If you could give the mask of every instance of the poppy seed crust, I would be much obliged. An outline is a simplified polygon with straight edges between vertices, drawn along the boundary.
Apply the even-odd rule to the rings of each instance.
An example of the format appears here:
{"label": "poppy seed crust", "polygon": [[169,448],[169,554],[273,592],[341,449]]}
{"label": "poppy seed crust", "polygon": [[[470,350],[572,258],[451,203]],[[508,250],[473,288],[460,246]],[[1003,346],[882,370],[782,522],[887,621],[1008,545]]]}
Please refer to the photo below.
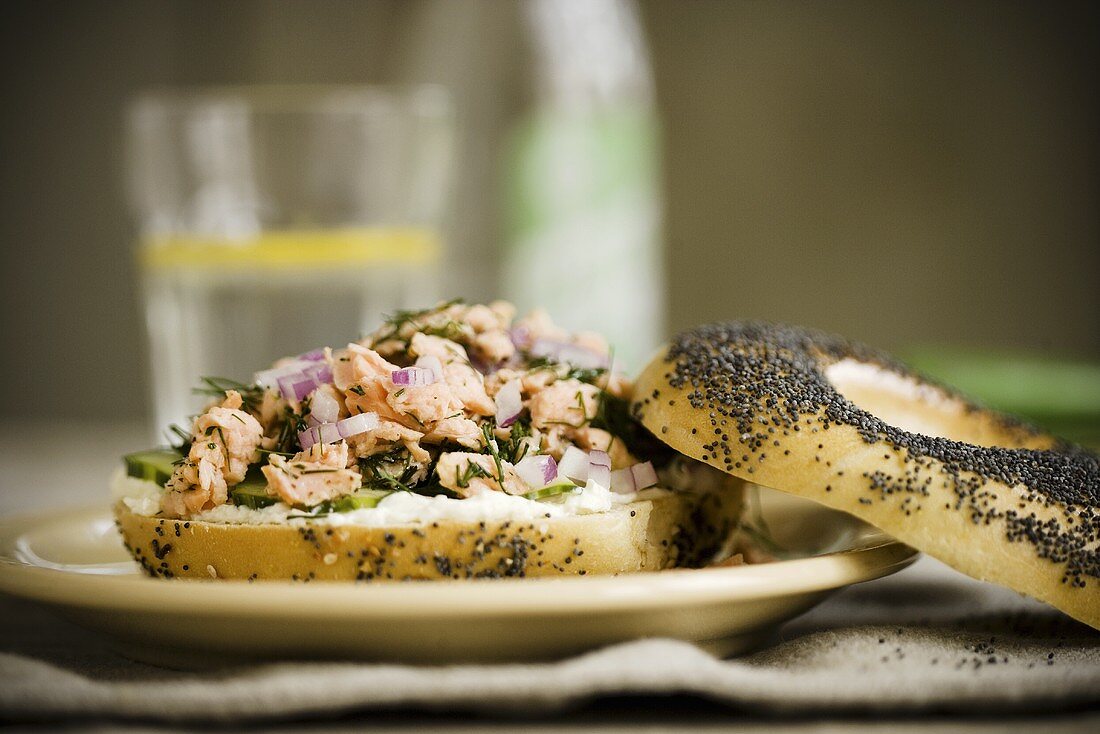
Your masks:
{"label": "poppy seed crust", "polygon": [[[853,341],[813,330],[754,321],[709,324],[678,334],[640,377],[633,412],[658,436],[716,466],[752,482],[764,472],[774,486],[839,506],[838,483],[859,493],[845,508],[869,519],[881,519],[888,508],[895,533],[929,523],[927,503],[934,492],[943,510],[957,513],[971,524],[999,528],[1004,542],[1027,546],[1036,557],[1055,564],[1064,588],[1096,590],[1100,571],[1100,458],[1086,450],[1054,438],[1016,418],[996,413],[913,371],[886,354]],[[899,428],[846,398],[827,377],[830,367],[846,360],[871,366],[931,390],[953,409],[949,419],[964,428],[980,422],[999,445],[981,445]],[[667,401],[683,396],[693,412],[665,408]],[[784,478],[798,475],[801,487],[782,486]],[[806,479],[820,480],[819,486],[805,487]],[[715,429],[704,437],[703,425]]]}

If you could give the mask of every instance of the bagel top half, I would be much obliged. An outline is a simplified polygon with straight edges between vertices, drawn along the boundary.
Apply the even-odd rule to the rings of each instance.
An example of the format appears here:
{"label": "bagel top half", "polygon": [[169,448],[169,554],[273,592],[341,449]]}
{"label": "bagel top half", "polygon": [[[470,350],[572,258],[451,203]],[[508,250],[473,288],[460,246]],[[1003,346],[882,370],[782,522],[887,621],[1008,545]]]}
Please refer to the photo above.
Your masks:
{"label": "bagel top half", "polygon": [[736,322],[703,326],[680,334],[648,364],[635,385],[633,411],[648,429],[674,449],[754,483],[806,497],[864,519],[902,541],[974,577],[998,583],[1048,603],[1100,630],[1100,457],[1047,435],[1020,421],[976,405],[955,392],[918,375],[882,353],[844,339],[809,330],[756,322]]}

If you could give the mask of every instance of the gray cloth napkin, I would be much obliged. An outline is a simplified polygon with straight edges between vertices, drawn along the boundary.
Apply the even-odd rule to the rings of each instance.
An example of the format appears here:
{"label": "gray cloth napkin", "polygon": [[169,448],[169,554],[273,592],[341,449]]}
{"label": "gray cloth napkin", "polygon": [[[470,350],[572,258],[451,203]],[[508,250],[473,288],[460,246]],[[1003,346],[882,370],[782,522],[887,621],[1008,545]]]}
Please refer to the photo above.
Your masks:
{"label": "gray cloth napkin", "polygon": [[130,662],[114,654],[105,641],[41,613],[33,605],[6,599],[0,611],[7,616],[0,654],[0,711],[18,718],[106,717],[176,722],[197,721],[237,722],[289,717],[326,716],[377,709],[448,710],[542,714],[581,704],[601,696],[692,694],[748,711],[776,714],[959,712],[963,713],[1054,712],[1100,705],[1100,634],[1044,606],[997,587],[974,582],[927,558],[895,576],[847,589],[786,627],[776,645],[743,658],[722,661],[676,640],[653,639],[621,644],[555,663],[424,667],[345,663],[281,663],[204,673],[170,671]]}

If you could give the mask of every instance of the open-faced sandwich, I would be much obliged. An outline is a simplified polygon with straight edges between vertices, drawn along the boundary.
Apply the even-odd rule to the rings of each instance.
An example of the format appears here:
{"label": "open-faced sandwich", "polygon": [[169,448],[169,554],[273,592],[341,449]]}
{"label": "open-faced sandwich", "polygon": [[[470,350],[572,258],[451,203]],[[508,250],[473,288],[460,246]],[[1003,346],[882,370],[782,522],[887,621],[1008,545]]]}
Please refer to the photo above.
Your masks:
{"label": "open-faced sandwich", "polygon": [[246,383],[206,379],[212,401],[174,448],[130,454],[114,483],[115,516],[127,547],[149,574],[166,577],[326,580],[423,579],[618,573],[705,564],[729,552],[741,509],[740,481],[668,450],[630,417],[631,384],[613,369],[608,344],[596,333],[566,333],[539,310],[518,321],[510,304],[468,305],[451,301],[423,311],[397,313],[362,341],[284,359]]}

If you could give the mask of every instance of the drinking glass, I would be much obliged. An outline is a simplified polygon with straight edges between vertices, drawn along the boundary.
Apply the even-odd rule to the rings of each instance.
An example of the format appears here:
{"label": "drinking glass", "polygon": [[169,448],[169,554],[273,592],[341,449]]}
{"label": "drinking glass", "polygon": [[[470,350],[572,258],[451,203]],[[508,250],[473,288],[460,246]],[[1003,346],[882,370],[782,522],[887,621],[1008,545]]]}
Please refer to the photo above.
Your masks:
{"label": "drinking glass", "polygon": [[326,87],[322,88],[252,87],[149,93],[133,102],[129,116],[129,181],[140,230],[138,249],[149,350],[154,425],[159,434],[174,422],[185,427],[209,397],[194,391],[204,376],[243,381],[281,356],[299,354],[324,345],[341,346],[373,328],[383,312],[437,301],[441,253],[440,222],[448,192],[453,128],[450,102],[441,88]]}

